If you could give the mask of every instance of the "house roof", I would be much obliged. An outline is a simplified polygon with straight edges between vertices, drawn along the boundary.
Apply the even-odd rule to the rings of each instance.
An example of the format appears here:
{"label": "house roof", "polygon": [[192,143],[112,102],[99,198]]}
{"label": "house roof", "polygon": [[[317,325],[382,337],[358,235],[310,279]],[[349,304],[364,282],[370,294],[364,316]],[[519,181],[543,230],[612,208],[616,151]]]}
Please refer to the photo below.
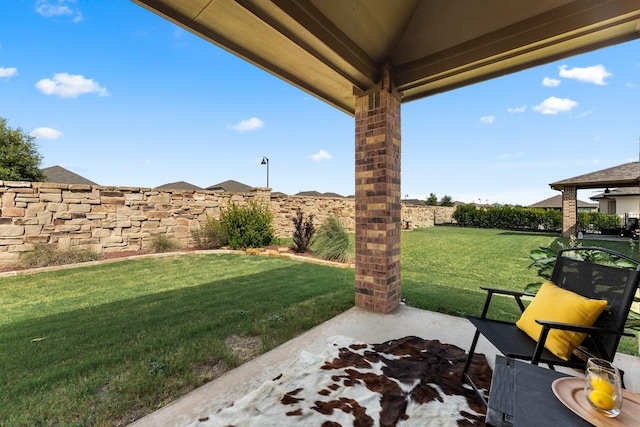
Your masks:
{"label": "house roof", "polygon": [[185,190],[191,191],[195,191],[202,190],[203,188],[187,182],[183,181],[176,182],[168,183],[154,188],[158,189]]}
{"label": "house roof", "polygon": [[47,182],[62,184],[75,184],[94,185],[98,185],[98,184],[83,177],[60,166],[56,165],[56,166],[49,167],[42,169],[42,171],[46,177]]}
{"label": "house roof", "polygon": [[322,193],[317,191],[312,190],[310,191],[302,191],[295,194],[297,196],[318,197],[328,197],[340,198],[345,197],[337,193],[329,192]]}
{"label": "house roof", "polygon": [[221,191],[237,193],[247,192],[251,191],[254,187],[250,186],[234,180],[228,180],[223,182],[206,187],[207,190],[217,191]]}
{"label": "house roof", "polygon": [[392,82],[404,102],[410,101],[639,37],[640,0],[548,0],[526,1],[500,0],[458,0],[454,1],[420,0],[389,1],[385,0],[268,0],[132,0],[142,6],[216,45],[350,114],[355,110],[355,94],[375,88],[381,78],[381,64],[393,64]]}
{"label": "house roof", "polygon": [[581,189],[594,188],[617,187],[625,187],[638,186],[640,183],[640,162],[631,162],[625,164],[574,177],[549,184],[551,188],[560,191],[569,186]]}
{"label": "house roof", "polygon": [[609,190],[609,192],[603,192],[590,197],[590,199],[595,200],[611,198],[616,197],[635,196],[640,195],[640,188],[637,186],[633,187],[614,188]]}
{"label": "house roof", "polygon": [[402,199],[402,201],[404,204],[411,205],[418,205],[423,206],[425,205],[425,201],[424,200],[416,199]]}
{"label": "house roof", "polygon": [[[562,195],[560,194],[538,202],[530,205],[527,207],[536,208],[545,208],[562,209]],[[579,200],[577,200],[577,208],[598,208],[598,204],[590,203]]]}

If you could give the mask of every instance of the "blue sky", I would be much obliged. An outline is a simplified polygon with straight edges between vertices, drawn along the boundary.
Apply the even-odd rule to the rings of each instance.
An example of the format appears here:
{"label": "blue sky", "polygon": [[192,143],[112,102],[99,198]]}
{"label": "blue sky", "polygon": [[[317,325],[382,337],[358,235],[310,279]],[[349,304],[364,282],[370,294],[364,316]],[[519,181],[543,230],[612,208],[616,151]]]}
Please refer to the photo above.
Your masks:
{"label": "blue sky", "polygon": [[[175,181],[186,181],[204,188],[230,178],[254,186],[266,186],[266,168],[260,164],[263,156],[270,158],[270,187],[289,194],[307,190],[354,194],[354,122],[350,116],[181,29],[127,0],[3,0],[0,22],[0,116],[8,119],[8,125],[36,136],[44,167],[60,165],[102,185],[153,187]],[[549,188],[548,183],[639,159],[640,147],[640,41],[632,41],[402,105],[402,197],[425,198],[431,193],[465,202],[528,204],[559,194]],[[577,197],[588,202],[593,190],[581,190]]]}

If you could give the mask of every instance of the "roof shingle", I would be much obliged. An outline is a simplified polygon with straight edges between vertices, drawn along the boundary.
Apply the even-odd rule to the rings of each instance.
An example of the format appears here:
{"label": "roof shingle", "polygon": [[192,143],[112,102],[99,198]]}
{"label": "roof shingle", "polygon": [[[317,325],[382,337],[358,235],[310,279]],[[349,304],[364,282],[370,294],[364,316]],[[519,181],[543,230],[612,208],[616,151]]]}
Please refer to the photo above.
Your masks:
{"label": "roof shingle", "polygon": [[561,190],[568,186],[573,186],[579,189],[614,187],[621,187],[638,186],[640,182],[640,162],[631,162],[625,164],[570,178],[549,184],[552,189]]}
{"label": "roof shingle", "polygon": [[46,177],[48,183],[49,182],[60,184],[75,184],[94,185],[98,185],[98,184],[83,177],[60,166],[54,166],[42,169],[42,171]]}

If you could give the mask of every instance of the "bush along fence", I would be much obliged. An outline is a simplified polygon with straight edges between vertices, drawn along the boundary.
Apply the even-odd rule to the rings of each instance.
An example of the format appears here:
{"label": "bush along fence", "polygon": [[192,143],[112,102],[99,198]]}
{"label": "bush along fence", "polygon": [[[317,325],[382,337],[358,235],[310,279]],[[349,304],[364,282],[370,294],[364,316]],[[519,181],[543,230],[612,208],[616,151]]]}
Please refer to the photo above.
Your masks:
{"label": "bush along fence", "polygon": [[[306,215],[312,214],[319,225],[330,217],[337,217],[349,233],[355,231],[355,204],[353,198],[343,198],[272,195],[269,188],[256,188],[246,193],[230,193],[203,190],[199,191],[167,190],[133,187],[113,187],[32,182],[18,182],[0,181],[0,265],[9,265],[17,262],[21,253],[31,251],[39,244],[54,245],[60,249],[74,248],[91,250],[101,253],[131,251],[151,248],[156,235],[165,234],[183,247],[193,246],[194,230],[217,225],[210,222],[211,218],[219,220],[222,212],[233,204],[244,207],[254,203],[268,207],[274,234],[278,237],[291,237],[295,229],[292,219],[300,208]],[[410,228],[420,228],[451,222],[454,208],[444,207],[402,205],[402,221]]]}
{"label": "bush along fence", "polygon": [[[562,225],[562,212],[558,210],[547,210],[539,208],[530,208],[515,206],[506,206],[498,205],[486,207],[479,207],[472,204],[458,205],[452,217],[459,225],[467,227],[488,228],[530,231],[537,231],[560,232]],[[620,227],[621,219],[616,215],[609,215],[596,212],[578,212],[578,230],[585,232],[603,232]]]}

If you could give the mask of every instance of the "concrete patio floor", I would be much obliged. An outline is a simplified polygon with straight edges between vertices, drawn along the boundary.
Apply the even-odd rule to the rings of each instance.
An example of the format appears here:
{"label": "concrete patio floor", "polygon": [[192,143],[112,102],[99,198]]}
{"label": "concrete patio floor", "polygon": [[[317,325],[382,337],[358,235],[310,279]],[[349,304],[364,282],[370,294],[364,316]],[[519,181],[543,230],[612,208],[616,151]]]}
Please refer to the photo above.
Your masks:
{"label": "concrete patio floor", "polygon": [[[250,361],[195,390],[181,398],[131,424],[132,427],[184,426],[227,406],[264,383],[276,377],[294,361],[303,349],[317,355],[324,350],[327,338],[336,335],[343,335],[366,343],[379,343],[392,339],[413,335],[426,339],[436,339],[442,342],[455,345],[466,350],[470,346],[474,331],[472,325],[466,319],[418,309],[402,305],[391,314],[383,315],[354,307],[268,352]],[[630,390],[640,394],[640,358],[618,353],[614,363],[626,372],[625,376],[626,386]],[[497,350],[482,337],[478,344],[477,352],[484,353],[492,367]],[[570,374],[579,374],[574,371],[566,370]]]}

